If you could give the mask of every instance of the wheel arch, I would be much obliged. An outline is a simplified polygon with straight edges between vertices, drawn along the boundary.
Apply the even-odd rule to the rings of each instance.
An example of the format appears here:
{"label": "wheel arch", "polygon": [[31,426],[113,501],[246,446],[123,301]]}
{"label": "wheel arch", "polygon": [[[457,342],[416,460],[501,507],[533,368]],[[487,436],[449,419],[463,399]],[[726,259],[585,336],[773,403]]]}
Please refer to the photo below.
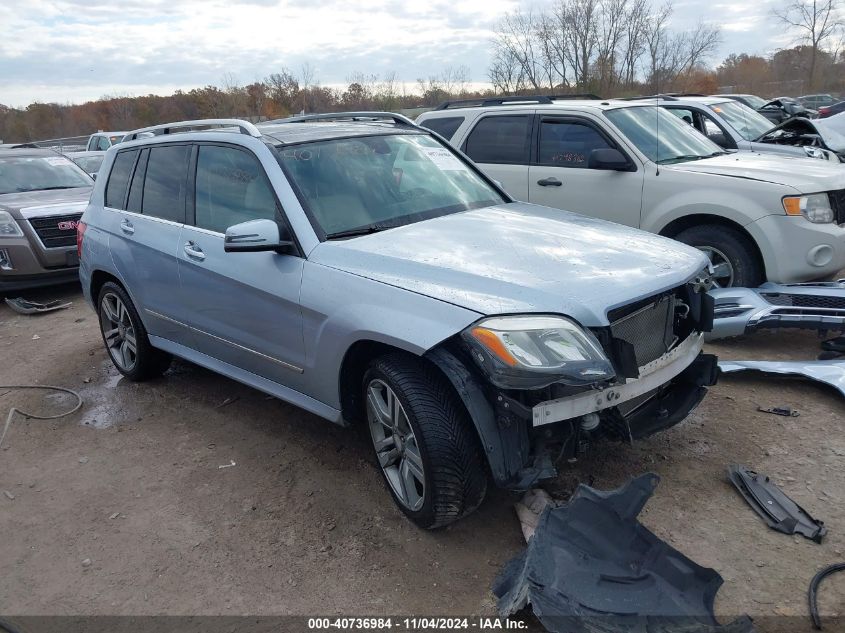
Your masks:
{"label": "wheel arch", "polygon": [[765,260],[759,245],[751,234],[740,224],[723,216],[712,214],[704,214],[700,213],[681,216],[671,221],[658,231],[658,234],[665,237],[674,238],[685,230],[697,226],[712,225],[723,226],[735,230],[746,239],[753,246],[753,256],[759,264],[765,278],[766,270]]}

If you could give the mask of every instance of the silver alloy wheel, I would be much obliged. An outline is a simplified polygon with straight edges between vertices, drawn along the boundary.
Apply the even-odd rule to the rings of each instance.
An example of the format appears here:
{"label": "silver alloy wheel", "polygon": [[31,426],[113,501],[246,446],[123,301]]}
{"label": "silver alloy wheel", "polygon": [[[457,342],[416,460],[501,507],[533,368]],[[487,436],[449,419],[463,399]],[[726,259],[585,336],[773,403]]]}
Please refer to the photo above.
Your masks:
{"label": "silver alloy wheel", "polygon": [[400,503],[411,511],[419,511],[425,500],[425,473],[419,446],[413,429],[401,403],[392,389],[383,380],[375,379],[368,384],[366,391],[366,408],[370,432],[380,465],[390,486]]}
{"label": "silver alloy wheel", "polygon": [[106,346],[113,361],[121,370],[128,372],[133,369],[137,361],[137,345],[135,331],[128,311],[120,297],[113,293],[109,292],[103,296],[100,306],[100,324]]}
{"label": "silver alloy wheel", "polygon": [[703,252],[709,258],[714,270],[712,278],[715,287],[732,287],[734,282],[735,272],[733,266],[725,253],[711,246],[698,246],[697,248]]}

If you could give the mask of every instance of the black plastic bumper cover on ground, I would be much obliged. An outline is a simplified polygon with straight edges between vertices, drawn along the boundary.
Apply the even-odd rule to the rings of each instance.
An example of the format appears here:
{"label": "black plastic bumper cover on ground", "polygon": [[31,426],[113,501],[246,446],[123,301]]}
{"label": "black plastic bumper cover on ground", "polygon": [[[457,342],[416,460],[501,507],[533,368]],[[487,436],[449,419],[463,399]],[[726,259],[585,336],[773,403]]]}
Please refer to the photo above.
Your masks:
{"label": "black plastic bumper cover on ground", "polygon": [[567,505],[547,508],[540,517],[537,528],[524,553],[508,563],[493,585],[500,615],[507,616],[530,604],[534,613],[548,630],[557,633],[574,633],[624,631],[628,633],[753,633],[751,619],[744,616],[723,627],[716,620],[712,610],[715,596],[723,581],[717,572],[697,564],[661,540],[637,521],[637,517],[659,482],[659,476],[649,473],[636,478],[617,490],[602,492],[584,485],[579,486]]}

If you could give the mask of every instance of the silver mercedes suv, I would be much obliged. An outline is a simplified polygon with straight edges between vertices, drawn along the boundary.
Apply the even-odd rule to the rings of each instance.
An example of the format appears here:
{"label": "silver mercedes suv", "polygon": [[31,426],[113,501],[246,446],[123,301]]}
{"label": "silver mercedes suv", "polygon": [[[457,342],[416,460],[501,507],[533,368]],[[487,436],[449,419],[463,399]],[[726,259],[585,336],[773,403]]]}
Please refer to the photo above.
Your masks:
{"label": "silver mercedes suv", "polygon": [[422,528],[443,527],[481,504],[490,477],[498,485],[521,490],[555,474],[554,457],[572,457],[598,437],[634,440],[679,422],[699,403],[715,379],[715,357],[701,353],[702,335],[712,324],[708,261],[701,252],[671,240],[615,224],[513,200],[458,151],[404,117],[388,113],[347,113],[297,117],[259,125],[237,120],[182,122],[138,130],[109,150],[79,228],[80,276],[86,297],[97,312],[105,345],[117,369],[132,381],[161,376],[174,355],[224,374],[341,425],[360,422],[368,428],[378,465],[397,506]]}

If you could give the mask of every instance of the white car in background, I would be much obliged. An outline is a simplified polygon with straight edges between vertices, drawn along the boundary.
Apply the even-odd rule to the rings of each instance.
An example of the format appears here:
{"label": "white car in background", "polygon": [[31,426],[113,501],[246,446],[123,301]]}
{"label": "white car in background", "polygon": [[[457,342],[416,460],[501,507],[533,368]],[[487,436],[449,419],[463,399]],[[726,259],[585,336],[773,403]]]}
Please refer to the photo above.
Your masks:
{"label": "white car in background", "polygon": [[108,132],[98,131],[98,132],[90,136],[86,147],[86,151],[106,151],[112,146],[121,142],[126,134],[126,131],[116,131]]}
{"label": "white car in background", "polygon": [[648,230],[700,248],[712,260],[718,285],[755,287],[766,281],[789,283],[828,278],[845,267],[845,172],[837,162],[747,152],[728,153],[674,115],[650,103],[615,100],[568,100],[558,97],[531,96],[449,102],[419,116],[416,122],[442,135],[476,163],[518,200],[568,210]]}

